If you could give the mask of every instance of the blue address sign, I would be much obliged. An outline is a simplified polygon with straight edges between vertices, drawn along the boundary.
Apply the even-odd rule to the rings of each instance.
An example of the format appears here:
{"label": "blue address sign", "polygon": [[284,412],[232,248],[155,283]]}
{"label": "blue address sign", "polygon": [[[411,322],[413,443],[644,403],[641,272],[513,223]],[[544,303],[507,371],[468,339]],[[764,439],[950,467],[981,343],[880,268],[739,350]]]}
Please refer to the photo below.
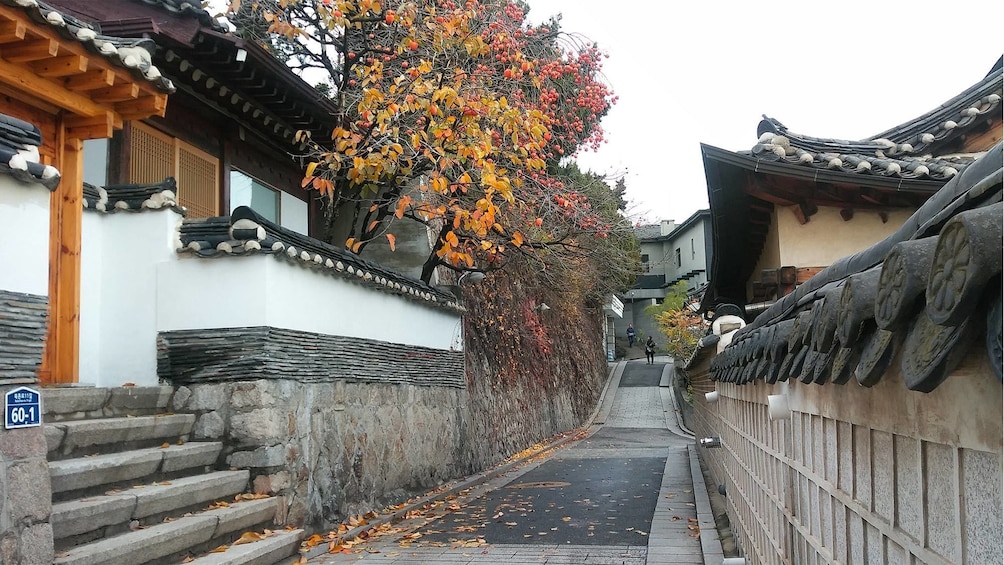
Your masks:
{"label": "blue address sign", "polygon": [[40,395],[38,391],[25,387],[20,387],[6,393],[4,397],[5,411],[5,429],[13,429],[41,426],[41,416]]}

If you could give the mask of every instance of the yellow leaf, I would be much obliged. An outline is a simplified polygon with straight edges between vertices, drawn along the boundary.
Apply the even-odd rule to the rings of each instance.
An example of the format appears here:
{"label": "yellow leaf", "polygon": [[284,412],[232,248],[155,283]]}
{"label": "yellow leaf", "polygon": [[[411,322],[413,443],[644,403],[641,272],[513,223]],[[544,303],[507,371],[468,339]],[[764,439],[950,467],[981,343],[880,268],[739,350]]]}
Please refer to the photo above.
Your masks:
{"label": "yellow leaf", "polygon": [[318,163],[316,162],[312,162],[307,165],[305,176],[309,177],[312,176],[318,165]]}
{"label": "yellow leaf", "polygon": [[348,238],[345,243],[345,247],[348,249],[352,249],[355,242],[355,238]]}

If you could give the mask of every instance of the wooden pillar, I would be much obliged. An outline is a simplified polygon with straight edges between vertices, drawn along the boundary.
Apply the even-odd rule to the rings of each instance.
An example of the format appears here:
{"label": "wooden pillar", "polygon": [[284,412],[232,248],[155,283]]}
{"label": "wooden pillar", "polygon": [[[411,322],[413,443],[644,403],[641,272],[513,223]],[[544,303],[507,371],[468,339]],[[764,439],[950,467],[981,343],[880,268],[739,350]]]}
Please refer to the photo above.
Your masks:
{"label": "wooden pillar", "polygon": [[60,121],[57,126],[57,166],[61,173],[61,181],[50,201],[50,260],[49,297],[50,313],[46,349],[40,374],[43,384],[68,383],[77,382],[79,371],[79,339],[81,248],[82,239],[83,141],[76,138],[67,138],[65,125]]}

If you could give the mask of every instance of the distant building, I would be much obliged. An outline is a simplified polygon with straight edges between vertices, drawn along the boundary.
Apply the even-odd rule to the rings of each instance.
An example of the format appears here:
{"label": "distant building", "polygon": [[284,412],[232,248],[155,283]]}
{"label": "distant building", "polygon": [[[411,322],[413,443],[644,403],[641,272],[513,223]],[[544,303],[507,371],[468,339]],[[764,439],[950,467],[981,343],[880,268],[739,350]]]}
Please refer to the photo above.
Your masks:
{"label": "distant building", "polygon": [[618,335],[623,338],[628,323],[633,323],[635,328],[643,335],[654,335],[658,342],[662,339],[651,319],[644,315],[644,309],[649,306],[662,303],[670,288],[682,281],[686,281],[688,294],[696,296],[706,287],[708,268],[712,255],[712,243],[710,210],[704,209],[696,212],[679,225],[668,219],[657,224],[645,225],[636,228],[636,234],[640,240],[642,269],[635,286],[622,297],[624,305],[624,317],[616,323]]}

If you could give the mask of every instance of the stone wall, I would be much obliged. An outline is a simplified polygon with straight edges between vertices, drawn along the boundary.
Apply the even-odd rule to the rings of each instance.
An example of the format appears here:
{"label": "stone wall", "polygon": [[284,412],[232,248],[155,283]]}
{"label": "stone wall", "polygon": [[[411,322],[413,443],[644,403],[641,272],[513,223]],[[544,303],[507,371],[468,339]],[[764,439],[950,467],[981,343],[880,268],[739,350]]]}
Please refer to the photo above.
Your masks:
{"label": "stone wall", "polygon": [[[51,494],[44,436],[41,426],[9,430],[0,428],[0,562],[7,564],[22,564],[27,565],[53,562],[53,532],[49,521],[51,513]],[[0,397],[21,385],[11,384],[11,379],[0,379]]]}
{"label": "stone wall", "polygon": [[[694,392],[693,428],[698,437],[720,436],[721,447],[700,450],[719,484],[725,485],[732,528],[750,564],[831,564],[846,563],[999,565],[1002,561],[1002,388],[981,348],[974,348],[969,357],[945,383],[931,393],[909,392],[897,371],[890,371],[873,389],[852,384],[819,386],[793,383],[739,385],[710,381],[699,366],[690,371]],[[792,411],[791,419],[772,421],[768,418],[767,395],[786,394]],[[717,403],[706,403],[704,393],[715,389],[720,394]]]}
{"label": "stone wall", "polygon": [[457,388],[350,382],[304,383],[288,379],[262,379],[246,381],[186,385],[178,388],[173,399],[173,410],[198,414],[193,434],[195,439],[225,440],[225,466],[251,469],[255,492],[285,496],[286,515],[281,517],[286,524],[308,524],[325,529],[349,516],[405,499],[410,493],[426,490],[460,473],[461,432],[466,391]]}

